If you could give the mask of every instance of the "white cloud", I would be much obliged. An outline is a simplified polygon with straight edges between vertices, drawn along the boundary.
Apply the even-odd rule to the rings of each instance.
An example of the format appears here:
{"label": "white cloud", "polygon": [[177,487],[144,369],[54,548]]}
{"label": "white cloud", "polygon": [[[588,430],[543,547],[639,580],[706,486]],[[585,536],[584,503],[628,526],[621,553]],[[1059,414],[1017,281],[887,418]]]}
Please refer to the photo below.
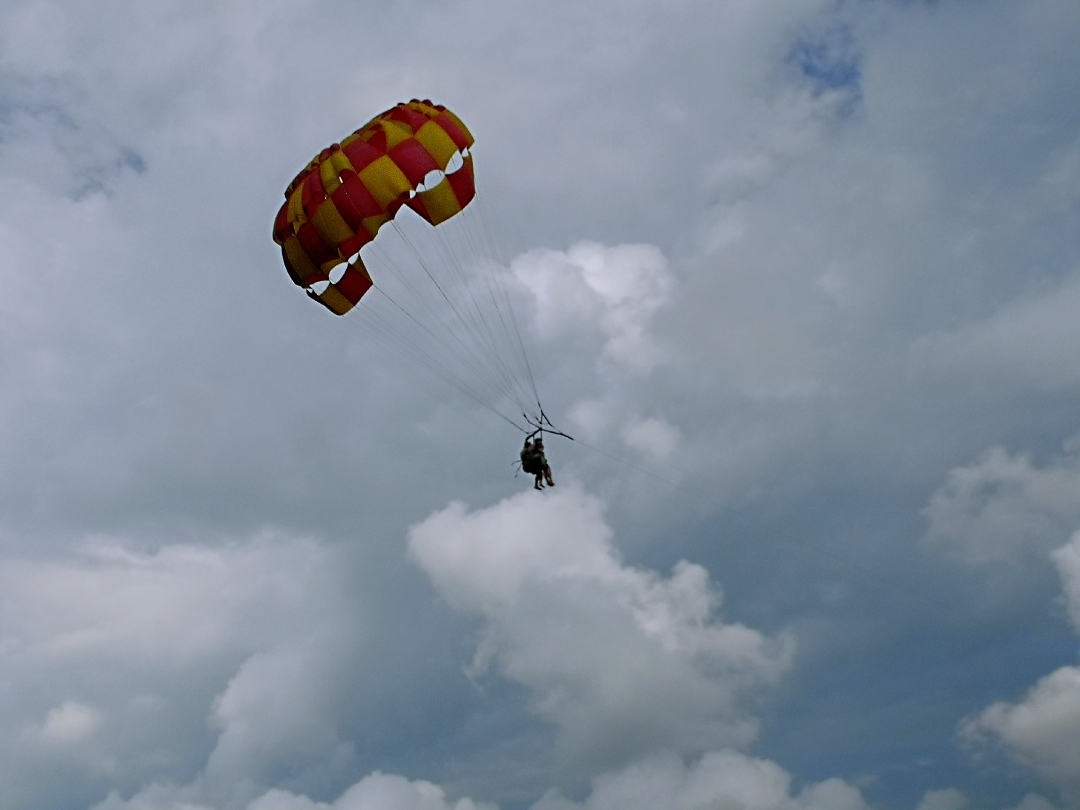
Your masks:
{"label": "white cloud", "polygon": [[[495,805],[474,801],[470,798],[448,799],[444,789],[430,782],[422,780],[411,781],[401,776],[386,774],[376,771],[345,790],[337,799],[330,802],[315,801],[304,795],[281,789],[271,789],[250,802],[239,805],[246,810],[496,810]],[[195,798],[196,792],[190,787],[179,788],[157,785],[147,788],[125,801],[115,793],[92,810],[214,810],[225,805],[205,805]]]}
{"label": "white cloud", "polygon": [[213,702],[211,723],[221,731],[206,764],[207,776],[224,784],[240,779],[250,780],[254,784],[264,784],[276,768],[332,761],[340,753],[351,754],[351,748],[339,738],[335,714],[343,685],[333,676],[333,645],[342,643],[340,637],[328,640],[323,633],[314,632],[310,643],[293,644],[254,654],[247,659]]}
{"label": "white cloud", "polygon": [[59,744],[76,743],[88,738],[98,730],[102,723],[101,713],[92,707],[72,701],[66,701],[59,706],[49,710],[38,733],[40,739],[46,742]]}
{"label": "white cloud", "polygon": [[[1004,745],[1015,759],[1058,787],[1069,802],[1080,803],[1080,667],[1066,666],[1058,669],[1038,681],[1019,703],[999,701],[961,723],[961,738],[976,751],[994,739]],[[1067,609],[1076,629],[1080,631],[1080,531],[1067,544],[1049,554],[1062,579]],[[1029,796],[1019,807],[1026,808],[1052,807],[1039,796]]]}
{"label": "white cloud", "polygon": [[1062,790],[1064,795],[1072,802],[1080,802],[1080,667],[1061,667],[1040,680],[1019,704],[996,702],[962,725],[962,735],[970,744],[979,745],[984,739],[995,738],[1002,742],[1016,759]]}
{"label": "white cloud", "polygon": [[1062,542],[1080,523],[1080,461],[1074,441],[1066,444],[1067,453],[1045,467],[1037,467],[1028,455],[1011,455],[1001,447],[993,448],[972,464],[950,470],[944,485],[935,492],[923,513],[931,521],[925,541],[931,546],[948,552],[971,564],[1011,562],[1032,554],[1041,556]]}
{"label": "white cloud", "polygon": [[972,803],[959,791],[953,788],[928,791],[917,806],[915,810],[968,810]]}
{"label": "white cloud", "polygon": [[664,360],[666,354],[649,332],[649,323],[655,313],[668,303],[673,281],[666,259],[656,247],[649,245],[621,245],[609,247],[592,242],[578,242],[566,251],[534,250],[516,258],[511,266],[512,273],[531,293],[534,301],[536,326],[541,334],[550,338],[572,329],[598,329],[604,337],[603,354],[623,367],[636,372],[649,372]]}
{"label": "white cloud", "polygon": [[1025,795],[1021,801],[1013,810],[1063,810],[1051,802],[1041,795],[1030,793]]}
{"label": "white cloud", "polygon": [[575,403],[568,411],[568,416],[576,428],[583,432],[587,438],[593,439],[597,438],[606,431],[615,417],[616,408],[611,401],[586,400]]}
{"label": "white cloud", "polygon": [[[316,759],[322,768],[350,757],[336,734],[339,700],[360,635],[334,551],[310,541],[263,535],[247,542],[219,547],[190,544],[167,546],[153,553],[134,551],[111,539],[97,538],[65,557],[45,559],[7,559],[0,569],[0,676],[14,700],[0,711],[0,785],[15,807],[21,796],[42,796],[56,784],[49,771],[73,769],[131,787],[156,779],[190,777],[193,765],[205,770],[204,788],[254,784],[275,766],[301,770]],[[207,734],[211,719],[221,734]]]}
{"label": "white cloud", "polygon": [[474,802],[471,798],[448,799],[444,790],[438,786],[424,780],[410,781],[400,776],[383,774],[376,771],[348,789],[333,804],[314,803],[304,797],[299,797],[282,790],[272,791],[250,804],[248,810],[341,810],[495,810],[494,805]]}
{"label": "white cloud", "polygon": [[254,649],[297,628],[296,606],[302,603],[306,584],[324,575],[328,557],[315,543],[264,538],[247,545],[224,549],[197,545],[169,545],[152,554],[139,553],[102,537],[87,544],[77,556],[50,560],[8,560],[0,571],[0,585],[8,596],[0,617],[9,644],[16,644],[27,653],[60,662],[91,659],[96,656],[118,656],[152,666],[189,665],[231,644]]}
{"label": "white cloud", "polygon": [[1074,316],[1080,306],[1080,276],[1075,274],[1058,283],[1050,292],[1039,289],[1008,303],[988,318],[970,322],[952,332],[931,335],[920,339],[912,346],[911,361],[917,365],[943,374],[958,375],[965,379],[995,377],[999,383],[1005,379],[1020,387],[1047,392],[1074,390],[1080,383],[1080,372],[1072,360],[1080,350],[1080,321]]}
{"label": "white cloud", "polygon": [[622,565],[611,542],[612,532],[602,519],[603,504],[572,486],[542,495],[528,492],[472,514],[458,502],[410,529],[409,552],[452,608],[481,616],[485,627],[472,669],[478,674],[493,662],[504,676],[531,689],[534,710],[559,728],[558,749],[564,763],[585,767],[617,765],[650,750],[666,746],[691,754],[722,744],[745,745],[756,736],[757,722],[741,707],[741,695],[764,684],[775,683],[791,664],[793,640],[785,636],[773,639],[742,625],[722,623],[715,615],[721,600],[703,568],[683,561],[676,565],[670,578]]}
{"label": "white cloud", "polygon": [[[355,1],[82,4],[34,0],[0,7],[0,189],[11,203],[0,226],[0,537],[4,542],[0,679],[18,700],[0,705],[0,740],[50,725],[59,736],[95,725],[67,704],[97,711],[96,729],[78,741],[116,769],[33,773],[22,750],[0,750],[0,792],[13,807],[86,806],[111,786],[129,797],[146,781],[183,783],[206,771],[285,784],[303,764],[339,752],[335,702],[349,668],[319,631],[347,627],[337,642],[355,648],[353,596],[380,603],[370,623],[393,636],[404,605],[428,604],[420,577],[395,578],[402,526],[464,492],[486,504],[513,485],[493,475],[493,441],[459,442],[441,458],[407,440],[437,407],[455,429],[463,416],[437,385],[413,385],[395,361],[383,362],[348,320],[327,320],[289,285],[266,231],[285,184],[313,153],[398,99],[424,92],[460,111],[478,135],[477,174],[486,195],[500,157],[513,176],[490,200],[513,215],[515,250],[575,244],[569,251],[534,251],[530,293],[550,337],[544,357],[550,401],[611,403],[574,411],[586,423],[651,454],[697,454],[707,516],[734,502],[768,500],[768,531],[799,532],[810,502],[821,525],[891,525],[873,510],[886,500],[911,513],[942,471],[936,456],[1057,435],[1077,382],[1076,357],[1076,2],[851,4],[822,0],[643,0],[609,3],[390,3],[358,13]],[[746,715],[706,696],[724,682],[735,630],[709,615],[709,579],[692,565],[663,576],[626,568],[605,550],[570,575],[550,575],[541,530],[540,555],[503,596],[490,584],[460,598],[488,624],[492,662],[530,688],[540,712],[565,732],[572,706],[583,707],[583,736],[637,710],[643,749],[662,739],[685,747]],[[969,470],[1016,496],[944,489],[934,537],[969,558],[1013,559],[1021,548],[1049,550],[1073,532],[1068,463],[1045,466],[1006,453],[997,469]],[[179,524],[217,536],[258,525],[294,526],[359,547],[376,579],[344,589],[317,543],[314,563],[284,541],[244,559],[243,549],[179,545],[112,561],[95,551],[73,561],[62,547],[70,536]],[[449,762],[466,761],[506,728],[455,738],[459,725],[479,722],[453,693],[416,732]],[[662,498],[612,506],[643,554],[664,554],[670,525],[688,526],[688,512]],[[446,632],[416,623],[377,669],[403,703],[414,698],[414,673]],[[556,614],[577,617],[565,672],[513,645],[512,632],[562,651]],[[601,706],[620,663],[631,686],[662,696],[655,723],[612,688],[614,706]],[[838,92],[795,61],[793,47],[814,47],[816,69],[851,60],[852,85]],[[516,793],[547,778],[545,767],[523,756],[504,770]],[[380,742],[367,752],[389,768],[416,751]],[[476,585],[488,562],[465,550],[478,574],[443,583],[444,595]],[[746,683],[766,682],[780,655],[746,666]],[[628,647],[592,664],[580,648],[595,635],[598,660],[610,652],[609,630]],[[676,539],[692,560],[712,542],[690,532]],[[797,620],[803,577],[775,622]],[[861,562],[888,547],[859,541]],[[444,672],[415,689],[450,689]],[[80,792],[49,803],[41,787]],[[820,696],[797,691],[792,715]],[[880,616],[885,639],[901,617]],[[863,98],[844,118],[843,100]],[[742,628],[751,649],[762,636]]]}
{"label": "white cloud", "polygon": [[1061,579],[1068,612],[1075,627],[1080,631],[1080,532],[1074,534],[1069,543],[1051,552],[1051,558],[1057,568]]}
{"label": "white cloud", "polygon": [[694,810],[698,808],[723,808],[727,810],[869,810],[858,790],[836,778],[807,786],[795,795],[791,795],[791,776],[774,763],[730,750],[709,751],[689,767],[672,753],[655,754],[614,773],[605,774],[594,779],[592,792],[583,803],[573,802],[554,790],[534,805],[533,810]]}
{"label": "white cloud", "polygon": [[626,445],[640,452],[655,461],[662,461],[668,458],[678,447],[680,440],[680,432],[662,419],[654,418],[630,421],[622,430],[622,439]]}

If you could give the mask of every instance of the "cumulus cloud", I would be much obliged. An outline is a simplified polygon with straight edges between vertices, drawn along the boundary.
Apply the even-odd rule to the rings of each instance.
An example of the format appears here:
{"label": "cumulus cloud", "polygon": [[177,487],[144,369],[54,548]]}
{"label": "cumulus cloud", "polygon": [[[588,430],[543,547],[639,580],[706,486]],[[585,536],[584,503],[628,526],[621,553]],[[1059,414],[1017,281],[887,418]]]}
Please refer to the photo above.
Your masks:
{"label": "cumulus cloud", "polygon": [[582,400],[575,403],[568,409],[567,415],[574,428],[591,441],[600,439],[613,430],[624,445],[652,460],[657,462],[666,460],[678,449],[682,440],[681,430],[662,418],[653,416],[645,417],[630,412],[613,397],[600,400]]}
{"label": "cumulus cloud", "polygon": [[1025,795],[1021,801],[1013,810],[1059,810],[1058,806],[1048,800],[1039,794],[1030,793]]}
{"label": "cumulus cloud", "polygon": [[1027,454],[1010,455],[1003,447],[993,448],[972,464],[949,470],[944,485],[935,492],[923,513],[931,522],[925,539],[930,547],[946,551],[973,565],[1008,562],[1034,554],[1041,557],[1068,537],[1080,521],[1080,457],[1076,439],[1065,444],[1066,453],[1046,466],[1038,467]]}
{"label": "cumulus cloud", "polygon": [[363,810],[495,810],[495,806],[487,803],[478,803],[467,797],[456,800],[448,799],[443,789],[429,782],[420,780],[411,782],[403,777],[376,772],[368,776],[348,789],[340,798],[330,804],[314,803],[303,797],[297,797],[281,790],[271,791],[250,805],[248,810]]}
{"label": "cumulus cloud", "polygon": [[634,372],[649,372],[664,360],[665,352],[649,331],[649,322],[658,310],[668,303],[674,282],[664,255],[653,245],[620,245],[609,247],[593,242],[579,242],[565,251],[535,250],[518,257],[511,265],[512,273],[532,295],[536,328],[544,337],[553,338],[569,330],[598,330],[603,337],[603,355],[619,365]]}
{"label": "cumulus cloud", "polygon": [[669,752],[652,755],[618,771],[600,776],[593,780],[592,792],[583,803],[571,801],[556,791],[549,793],[533,806],[533,810],[686,810],[707,807],[720,807],[732,810],[869,810],[859,790],[836,778],[806,786],[795,795],[791,793],[792,777],[775,763],[726,749],[706,753],[688,767],[682,759]]}
{"label": "cumulus cloud", "polygon": [[[312,154],[390,104],[419,92],[452,105],[477,133],[477,180],[496,207],[513,212],[520,288],[545,336],[550,402],[588,401],[573,413],[647,458],[698,453],[707,514],[765,493],[769,517],[744,512],[749,534],[798,533],[809,522],[856,540],[861,561],[902,543],[867,543],[851,522],[889,529],[884,500],[912,513],[943,473],[934,456],[1058,437],[1076,387],[1077,5],[1073,0],[858,4],[821,0],[391,3],[362,14],[350,0],[139,3],[0,3],[0,190],[10,202],[0,226],[0,538],[4,542],[0,680],[15,698],[0,705],[0,794],[12,807],[87,806],[113,788],[148,805],[227,807],[204,794],[139,788],[209,778],[264,781],[227,806],[233,810],[275,785],[303,795],[295,774],[313,760],[347,762],[361,732],[340,740],[335,700],[358,691],[336,646],[356,649],[354,598],[378,600],[383,633],[418,603],[432,626],[411,622],[377,672],[404,702],[425,689],[449,693],[418,733],[437,768],[475,760],[508,723],[505,713],[475,737],[454,736],[469,710],[442,671],[414,691],[412,679],[457,618],[426,604],[426,583],[413,569],[397,579],[402,527],[466,492],[488,504],[514,485],[493,477],[497,441],[457,442],[441,459],[419,440],[435,411],[455,430],[464,416],[437,385],[412,385],[397,361],[383,361],[350,319],[331,319],[292,290],[267,231],[283,187]],[[753,725],[734,699],[783,670],[784,657],[757,633],[718,620],[719,593],[694,564],[660,574],[626,567],[607,548],[573,574],[552,574],[542,531],[529,529],[542,553],[498,596],[475,549],[462,554],[475,573],[442,578],[440,594],[484,622],[476,678],[486,662],[523,686],[568,751],[595,750],[601,729],[626,729],[627,751],[592,762],[627,761],[655,744],[690,752],[749,737]],[[1047,467],[1006,452],[995,476],[1016,498],[944,488],[934,538],[969,558],[1011,559],[1019,545],[1047,552],[1072,532],[1067,462],[1058,495]],[[361,550],[379,582],[341,584],[317,543],[310,557],[284,540],[258,551],[245,539],[213,549],[140,534],[157,552],[131,552],[131,530],[179,523],[219,537],[270,523],[343,539]],[[677,545],[723,578],[711,524],[673,539],[662,526],[688,526],[688,513],[663,497],[640,505],[634,547],[651,556]],[[768,599],[774,627],[796,619],[817,583],[791,555],[777,555],[778,567],[742,592],[793,581],[791,601]],[[503,770],[515,796],[549,785],[547,767],[521,755]],[[800,725],[822,705],[815,687],[800,683],[778,722]],[[110,531],[112,551],[69,557],[69,537]],[[380,741],[369,753],[386,769],[424,756]],[[586,553],[604,526],[567,528]],[[883,639],[904,622],[898,605],[880,617]],[[620,689],[658,696],[656,709],[633,705]],[[512,166],[512,182],[492,181],[498,159]],[[519,526],[499,531],[516,555]],[[336,787],[368,771],[340,769]]]}
{"label": "cumulus cloud", "polygon": [[[403,777],[374,772],[350,787],[333,802],[315,801],[304,795],[281,789],[272,789],[244,806],[245,810],[496,810],[495,805],[475,802],[468,797],[450,801],[441,787],[423,780],[410,781]],[[93,810],[216,810],[211,806],[193,802],[191,789],[153,786],[126,801],[114,794],[97,806]]]}
{"label": "cumulus cloud", "polygon": [[640,452],[654,461],[662,461],[668,458],[678,447],[680,439],[679,431],[662,419],[654,418],[632,420],[622,429],[622,439],[626,445]]}
{"label": "cumulus cloud", "polygon": [[59,744],[74,743],[84,740],[100,728],[102,721],[101,713],[92,707],[72,701],[66,701],[59,706],[48,711],[45,721],[37,732],[40,739],[46,742]]}
{"label": "cumulus cloud", "polygon": [[953,788],[927,791],[915,810],[967,810],[971,805],[970,801],[959,791]]}
{"label": "cumulus cloud", "polygon": [[[13,808],[27,797],[74,801],[49,773],[72,770],[131,787],[159,778],[185,779],[205,767],[206,785],[256,784],[269,770],[340,757],[334,696],[342,694],[336,683],[355,647],[356,623],[331,551],[311,541],[266,535],[230,546],[172,545],[153,552],[136,551],[109,538],[96,537],[65,558],[8,559],[0,571],[0,674],[16,699],[1,712],[0,747],[8,766],[0,770],[0,788]],[[343,638],[336,630],[343,620],[351,629]]]}
{"label": "cumulus cloud", "polygon": [[[1004,746],[1018,762],[1030,768],[1059,788],[1070,803],[1080,803],[1080,666],[1065,666],[1040,679],[1018,703],[998,701],[961,723],[961,739],[976,751],[995,741]],[[1080,632],[1080,531],[1068,543],[1050,554],[1062,580],[1067,609],[1075,627]],[[1020,807],[1040,807],[1041,797],[1031,796]]]}
{"label": "cumulus cloud", "polygon": [[1007,304],[988,318],[968,323],[954,331],[920,338],[912,347],[911,361],[925,368],[970,379],[974,376],[1005,375],[1015,383],[1032,389],[1050,392],[1075,389],[1080,382],[1080,374],[1072,360],[1080,349],[1080,325],[1074,316],[1080,304],[1080,276],[1074,275],[1057,284],[1053,290],[1028,293]]}
{"label": "cumulus cloud", "polygon": [[1062,583],[1066,605],[1069,615],[1076,629],[1080,632],[1080,532],[1074,534],[1069,543],[1051,552],[1051,559],[1058,570]]}
{"label": "cumulus cloud", "polygon": [[[26,654],[62,661],[83,660],[97,656],[122,656],[155,666],[188,664],[232,643],[255,648],[283,635],[297,632],[296,607],[304,601],[305,584],[326,574],[327,554],[313,542],[266,537],[228,549],[188,544],[167,546],[154,553],[137,552],[106,538],[94,538],[68,559],[28,560],[9,559],[0,572],[0,585],[8,597],[0,616],[9,644]],[[278,566],[286,562],[289,573]]]}
{"label": "cumulus cloud", "polygon": [[1068,802],[1080,804],[1080,668],[1071,666],[1061,668],[1040,680],[1020,703],[996,702],[974,717],[965,721],[961,728],[962,737],[969,744],[978,746],[995,739],[1006,746],[1015,759],[1061,789]]}
{"label": "cumulus cloud", "polygon": [[471,669],[477,676],[494,663],[502,675],[531,689],[534,710],[559,728],[558,748],[563,762],[588,767],[617,765],[661,746],[694,753],[722,744],[746,745],[756,737],[757,723],[744,709],[741,697],[764,684],[775,683],[791,664],[794,641],[786,635],[771,639],[747,626],[724,623],[715,615],[722,599],[703,568],[684,561],[677,564],[669,577],[622,565],[612,544],[612,530],[603,522],[603,503],[572,486],[537,497],[528,492],[473,513],[457,502],[410,529],[409,553],[451,607],[483,618],[483,634]]}

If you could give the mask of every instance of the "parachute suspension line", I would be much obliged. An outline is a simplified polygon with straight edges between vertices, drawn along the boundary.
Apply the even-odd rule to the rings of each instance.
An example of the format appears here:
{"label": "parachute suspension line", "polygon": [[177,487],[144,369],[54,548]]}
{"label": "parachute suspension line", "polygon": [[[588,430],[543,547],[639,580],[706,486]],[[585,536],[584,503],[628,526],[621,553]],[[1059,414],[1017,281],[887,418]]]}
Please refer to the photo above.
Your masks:
{"label": "parachute suspension line", "polygon": [[513,384],[521,403],[531,399],[526,382],[529,378],[527,365],[523,364],[514,335],[507,326],[507,320],[492,287],[491,270],[493,259],[482,252],[476,241],[469,238],[463,211],[459,216],[470,253],[475,259],[474,263],[485,285],[502,332],[497,335],[493,323],[485,316],[483,308],[474,291],[474,286],[457,257],[464,253],[460,250],[455,250],[450,244],[450,232],[446,229],[436,229],[446,262],[456,272],[458,283],[466,288],[473,307],[485,328],[489,343],[500,358],[500,363],[507,373],[508,381]]}
{"label": "parachute suspension line", "polygon": [[[339,316],[360,305],[366,314],[357,320],[366,331],[427,368],[456,389],[523,432],[549,425],[540,403],[536,382],[513,308],[508,281],[477,203],[473,203],[472,136],[451,111],[430,101],[413,99],[387,110],[350,135],[322,150],[290,183],[271,230],[291,280]],[[356,255],[365,243],[382,258],[386,273],[374,273],[381,283],[375,288],[361,264],[332,281],[322,269],[334,255]],[[418,195],[433,190],[416,184],[412,170],[422,165],[423,153],[441,167],[442,193],[405,205]],[[423,222],[431,235],[419,240],[429,255],[416,248],[408,229]],[[359,159],[369,170],[345,177],[343,167]],[[373,242],[379,232],[396,232],[400,240]],[[464,184],[447,181],[446,175],[465,169]],[[451,169],[441,144],[454,144]],[[512,404],[522,411],[524,422],[506,412]],[[468,255],[453,246],[469,247]],[[361,300],[369,289],[377,293]],[[334,190],[345,185],[342,196]]]}
{"label": "parachute suspension line", "polygon": [[503,271],[509,264],[495,238],[484,199],[477,190],[470,205],[458,215],[464,235],[474,255],[488,259],[479,263],[488,294],[499,317],[507,342],[514,356],[521,379],[527,381],[532,400],[536,403],[537,409],[541,408],[535,377],[525,348],[522,332]]}
{"label": "parachute suspension line", "polygon": [[[445,380],[452,380],[455,387],[460,391],[467,392],[470,397],[479,401],[483,399],[481,393],[473,386],[468,385],[465,380],[451,371],[445,361],[436,356],[434,352],[425,349],[409,336],[407,332],[393,325],[388,318],[369,304],[369,311],[373,319],[377,319],[383,326],[386,331],[394,333],[397,338],[413,349],[415,358],[426,360],[425,365],[432,369]],[[435,345],[440,347],[439,338],[428,327],[400,305],[381,287],[373,287],[398,311],[436,341]],[[485,379],[482,369],[472,368],[473,372],[480,381],[488,386],[490,390],[498,391],[497,385],[489,379]],[[492,410],[496,410],[490,405],[484,405]],[[461,361],[461,356],[457,355],[455,359]],[[489,396],[489,401],[497,401]],[[468,361],[469,357],[463,358]]]}
{"label": "parachute suspension line", "polygon": [[[438,237],[438,246],[442,248],[443,262],[456,277],[457,284],[467,292],[471,308],[464,307],[475,315],[493,355],[497,358],[508,384],[513,386],[520,404],[530,398],[520,382],[524,377],[520,369],[514,369],[517,359],[514,355],[514,343],[503,324],[503,334],[497,334],[474,290],[475,285],[466,273],[460,255],[472,255],[478,269],[485,269],[487,258],[478,250],[476,244],[468,245],[470,253],[453,249],[450,244],[451,231],[445,227],[436,227],[435,232]],[[468,207],[457,216],[461,221],[459,227],[464,228],[465,224],[462,216]],[[496,305],[496,312],[502,324],[502,313]]]}
{"label": "parachute suspension line", "polygon": [[[438,298],[429,284],[415,285],[417,274],[405,271],[388,249],[395,244],[384,240],[369,247],[371,258],[376,260],[380,270],[387,270],[406,295],[408,306],[394,297],[382,283],[372,287],[380,293],[379,298],[363,298],[361,304],[366,306],[365,317],[376,316],[383,323],[382,332],[395,334],[395,349],[427,369],[459,391],[523,432],[520,423],[509,418],[496,404],[506,396],[505,387],[492,372],[490,361],[476,351],[478,346],[463,339],[462,331],[446,321],[446,306],[433,306]],[[383,298],[392,308],[384,313],[378,304]],[[394,319],[403,323],[408,320],[407,328],[393,326]],[[411,348],[412,352],[403,350],[405,343]],[[467,375],[454,369],[468,369]]]}
{"label": "parachute suspension line", "polygon": [[[510,343],[518,357],[519,366],[524,370],[534,400],[538,408],[542,409],[535,380],[525,347],[520,328],[507,286],[501,279],[501,269],[508,266],[508,262],[501,260],[501,254],[494,239],[490,238],[490,224],[484,214],[485,208],[477,193],[473,202],[477,210],[462,218],[467,234],[472,240],[477,252],[489,258],[481,267],[489,294],[502,322],[504,331],[510,339]],[[498,297],[501,297],[503,306],[499,306]]]}
{"label": "parachute suspension line", "polygon": [[[403,315],[416,324],[433,339],[433,346],[468,368],[472,374],[482,381],[495,393],[502,396],[503,386],[492,374],[484,357],[462,339],[461,335],[447,323],[418,288],[411,283],[409,273],[405,272],[382,247],[373,243],[371,249],[402,286],[412,301],[418,303],[430,317],[428,324],[420,320],[406,307],[393,298],[382,285],[376,285],[384,297]],[[430,326],[441,327],[442,335],[436,335]],[[427,354],[434,359],[436,353],[432,351]],[[445,367],[445,373],[451,374],[449,367]]]}
{"label": "parachute suspension line", "polygon": [[[485,397],[448,370],[440,361],[391,323],[369,303],[360,303],[366,308],[365,318],[357,319],[360,327],[388,347],[428,370],[471,400],[520,431],[526,432],[525,428],[496,407]],[[384,291],[377,287],[373,287],[383,298],[398,306]],[[401,310],[406,316],[413,318],[406,311]]]}
{"label": "parachute suspension line", "polygon": [[[521,331],[502,270],[507,264],[494,247],[495,241],[490,238],[490,224],[485,220],[478,193],[469,205],[454,218],[453,223],[446,223],[435,228],[447,263],[456,273],[460,283],[467,286],[477,312],[483,317],[484,312],[472,291],[472,286],[458,256],[473,255],[478,271],[501,327],[501,334],[496,338],[493,330],[489,335],[496,344],[495,351],[504,346],[510,354],[502,355],[504,364],[515,368],[513,376],[515,382],[519,381],[518,395],[535,402],[538,410],[540,405],[534,374],[525,349]],[[450,245],[453,235],[459,236],[468,252]],[[484,318],[485,324],[491,327],[488,319]]]}
{"label": "parachute suspension line", "polygon": [[[439,265],[457,277],[450,280],[456,283],[451,289],[463,288],[469,299],[458,302],[458,310],[469,314],[469,320],[473,327],[473,334],[489,353],[507,389],[507,393],[521,405],[522,393],[512,368],[508,363],[500,343],[474,294],[468,279],[457,260],[455,251],[445,249]],[[446,248],[445,230],[436,228],[436,233],[440,238],[438,245]]]}
{"label": "parachute suspension line", "polygon": [[[463,309],[459,304],[452,300],[447,290],[435,277],[427,262],[416,247],[395,221],[394,226],[403,242],[411,251],[415,260],[419,263],[453,313],[468,332],[479,348],[485,350],[490,358],[499,359],[494,349],[485,338],[481,326],[467,309]],[[512,385],[504,369],[496,362],[495,370],[503,379],[503,383],[512,399],[518,399],[514,394]]]}
{"label": "parachute suspension line", "polygon": [[[503,352],[501,352],[488,320],[475,301],[473,310],[454,300],[447,288],[439,282],[425,258],[395,219],[391,223],[446,303],[477,345],[488,352],[498,374],[502,378],[504,386],[503,393],[522,407],[522,393],[515,381],[515,375],[508,366]],[[468,290],[467,281],[453,260],[447,262],[447,267],[452,270],[459,270],[458,274]]]}

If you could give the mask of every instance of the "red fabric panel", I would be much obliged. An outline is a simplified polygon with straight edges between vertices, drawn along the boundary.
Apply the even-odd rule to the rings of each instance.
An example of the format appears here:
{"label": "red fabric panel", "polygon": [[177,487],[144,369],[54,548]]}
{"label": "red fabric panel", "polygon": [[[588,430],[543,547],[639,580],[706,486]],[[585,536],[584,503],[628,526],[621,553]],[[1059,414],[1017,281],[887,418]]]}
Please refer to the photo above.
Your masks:
{"label": "red fabric panel", "polygon": [[323,242],[313,223],[309,221],[303,224],[299,229],[296,234],[305,252],[317,267],[325,262],[337,257],[337,252]]}
{"label": "red fabric panel", "polygon": [[394,108],[388,113],[386,117],[392,120],[400,121],[409,125],[412,129],[414,133],[425,123],[429,120],[427,116],[410,108],[406,105],[402,104]]}
{"label": "red fabric panel", "polygon": [[347,156],[355,169],[359,172],[384,153],[362,139],[358,139],[342,149],[343,153]]}
{"label": "red fabric panel", "polygon": [[362,219],[382,213],[382,209],[357,175],[351,172],[342,172],[342,185],[331,195],[334,203],[342,217],[353,230],[362,230]]}
{"label": "red fabric panel", "polygon": [[458,171],[446,176],[456,196],[460,206],[464,208],[466,204],[472,200],[475,195],[475,189],[471,157],[466,159],[465,164]]}
{"label": "red fabric panel", "polygon": [[385,154],[387,145],[386,140],[386,134],[382,127],[375,123],[371,131],[374,133],[370,139],[367,139],[367,143],[381,154]]}
{"label": "red fabric panel", "polygon": [[425,220],[430,223],[432,222],[431,218],[420,196],[419,195],[408,200],[407,205],[417,213]]}
{"label": "red fabric panel", "polygon": [[373,239],[366,229],[360,228],[357,232],[356,236],[344,240],[339,246],[339,250],[342,256],[347,258],[358,252],[362,247]]}
{"label": "red fabric panel", "polygon": [[293,233],[288,221],[288,201],[281,208],[276,216],[273,231],[274,239],[278,244],[283,244],[286,238]]}
{"label": "red fabric panel", "polygon": [[355,305],[360,299],[373,285],[369,277],[365,274],[360,272],[352,265],[348,265],[341,279],[334,285],[345,298]]}
{"label": "red fabric panel", "polygon": [[459,149],[466,149],[469,145],[469,140],[449,115],[439,114],[434,120],[447,134]]}
{"label": "red fabric panel", "polygon": [[318,207],[326,199],[327,195],[321,179],[320,172],[317,170],[310,173],[305,180],[302,193],[302,203],[304,210],[309,217],[313,217]]}
{"label": "red fabric panel", "polygon": [[419,185],[427,173],[440,168],[436,162],[421,144],[420,142],[413,138],[409,138],[390,150],[387,154],[402,171],[413,187]]}
{"label": "red fabric panel", "polygon": [[306,180],[311,171],[311,165],[309,164],[295,177],[294,177],[292,182],[285,191],[285,199],[291,198],[294,191],[299,188],[301,183]]}

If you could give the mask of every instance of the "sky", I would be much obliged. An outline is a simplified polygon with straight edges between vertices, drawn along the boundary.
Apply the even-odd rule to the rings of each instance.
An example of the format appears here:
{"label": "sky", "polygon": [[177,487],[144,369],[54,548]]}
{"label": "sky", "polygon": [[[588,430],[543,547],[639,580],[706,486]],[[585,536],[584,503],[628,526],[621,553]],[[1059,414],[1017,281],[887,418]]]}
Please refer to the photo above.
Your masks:
{"label": "sky", "polygon": [[[1074,0],[547,0],[246,0],[122,1],[0,0],[0,803],[7,810],[1066,810],[1080,806],[1080,7]],[[336,319],[289,282],[270,232],[286,186],[313,156],[395,103],[424,97],[452,108],[475,134],[476,210],[499,249],[498,279],[511,299],[547,416],[577,441],[548,440],[556,486],[538,493],[514,468],[522,434],[367,329],[363,308]]]}

